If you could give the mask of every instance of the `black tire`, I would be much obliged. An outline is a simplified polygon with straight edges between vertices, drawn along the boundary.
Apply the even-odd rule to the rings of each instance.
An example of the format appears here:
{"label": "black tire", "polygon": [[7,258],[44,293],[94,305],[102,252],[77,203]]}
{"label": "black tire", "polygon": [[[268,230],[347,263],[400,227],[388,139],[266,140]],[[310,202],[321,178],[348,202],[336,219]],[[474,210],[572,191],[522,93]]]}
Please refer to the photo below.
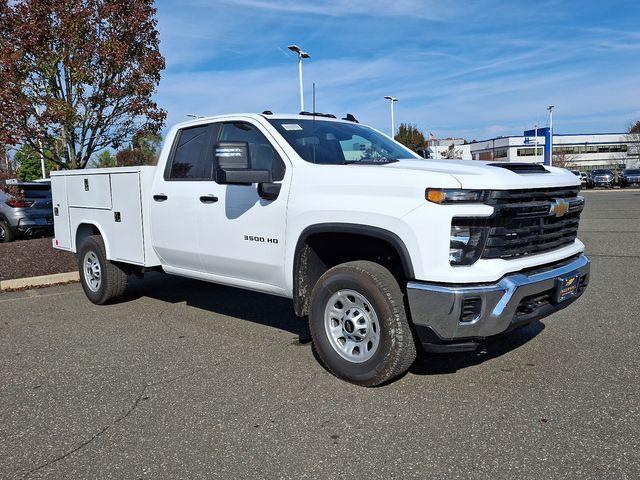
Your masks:
{"label": "black tire", "polygon": [[[329,371],[338,377],[355,384],[370,387],[381,385],[398,377],[405,373],[416,358],[416,348],[404,307],[404,298],[397,281],[390,271],[378,264],[367,261],[354,261],[338,265],[330,269],[321,276],[314,287],[311,296],[311,305],[309,319],[310,330],[316,352]],[[325,308],[335,293],[343,289],[355,291],[366,298],[375,312],[380,329],[378,347],[372,357],[361,363],[356,363],[343,358],[333,346],[325,327]]]}
{"label": "black tire", "polygon": [[[92,303],[102,305],[123,295],[126,289],[129,275],[115,264],[107,260],[104,242],[100,235],[94,235],[87,238],[82,244],[78,252],[78,264],[80,275],[80,280],[84,291],[87,297]],[[97,288],[90,286],[89,274],[87,268],[85,268],[85,259],[89,252],[93,253],[97,259],[100,269],[100,282]]]}
{"label": "black tire", "polygon": [[7,223],[3,221],[0,221],[0,243],[7,243],[12,242],[15,238],[13,232]]}

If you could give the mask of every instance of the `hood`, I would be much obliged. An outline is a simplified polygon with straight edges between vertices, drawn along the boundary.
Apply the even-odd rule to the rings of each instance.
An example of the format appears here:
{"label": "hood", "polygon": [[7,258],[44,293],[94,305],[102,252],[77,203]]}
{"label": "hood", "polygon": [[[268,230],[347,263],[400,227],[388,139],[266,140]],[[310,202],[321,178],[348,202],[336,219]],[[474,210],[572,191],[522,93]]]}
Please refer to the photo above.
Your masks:
{"label": "hood", "polygon": [[[492,162],[488,162],[472,160],[451,160],[411,159],[385,165],[384,168],[437,173],[451,175],[466,189],[513,189],[540,188],[573,185],[577,186],[581,184],[581,179],[568,170],[559,168],[546,166],[542,167],[535,164],[527,164]],[[529,173],[525,171],[518,171],[518,165],[529,166],[541,172]],[[439,184],[432,185],[437,188]]]}

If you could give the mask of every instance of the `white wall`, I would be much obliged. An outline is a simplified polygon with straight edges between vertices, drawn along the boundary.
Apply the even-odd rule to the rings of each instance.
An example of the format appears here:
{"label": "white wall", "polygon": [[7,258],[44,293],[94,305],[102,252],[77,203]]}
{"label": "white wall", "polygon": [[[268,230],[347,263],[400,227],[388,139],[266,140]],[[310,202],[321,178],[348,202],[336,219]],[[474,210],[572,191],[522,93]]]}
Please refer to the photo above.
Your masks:
{"label": "white wall", "polygon": [[[627,145],[628,152],[599,152],[566,154],[577,169],[588,170],[598,167],[607,167],[617,165],[630,167],[638,163],[638,157],[629,143],[627,134],[619,133],[616,134],[554,135],[554,147],[565,145],[570,146],[595,148],[606,145]],[[470,144],[472,157],[476,159],[483,159],[475,157],[484,154],[486,160],[491,160],[492,151],[496,154],[493,160],[500,161],[542,163],[543,159],[542,151],[540,155],[518,156],[518,149],[534,148],[533,137],[528,137],[530,143],[525,144],[526,137],[520,136],[512,137],[500,137]],[[543,150],[544,146],[544,137],[538,137],[538,149]],[[506,151],[506,157],[499,157],[500,153]]]}

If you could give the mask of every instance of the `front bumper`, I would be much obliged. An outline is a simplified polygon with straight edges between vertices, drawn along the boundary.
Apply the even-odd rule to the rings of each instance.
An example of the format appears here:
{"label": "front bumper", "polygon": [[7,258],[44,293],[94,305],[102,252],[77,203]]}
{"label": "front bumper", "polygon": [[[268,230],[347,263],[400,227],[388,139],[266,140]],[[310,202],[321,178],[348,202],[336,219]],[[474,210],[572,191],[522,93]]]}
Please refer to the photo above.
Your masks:
{"label": "front bumper", "polygon": [[[475,285],[457,285],[435,284],[413,281],[408,283],[407,290],[410,313],[420,339],[427,350],[438,351],[471,350],[477,346],[477,341],[509,330],[547,316],[566,307],[581,295],[589,283],[590,261],[583,253],[567,260],[548,266],[507,275],[496,283]],[[555,300],[555,291],[558,278],[570,274],[579,275],[579,286],[575,296],[558,304]]]}
{"label": "front bumper", "polygon": [[613,180],[608,180],[600,179],[598,180],[594,180],[593,183],[595,187],[606,187],[613,186],[614,183]]}

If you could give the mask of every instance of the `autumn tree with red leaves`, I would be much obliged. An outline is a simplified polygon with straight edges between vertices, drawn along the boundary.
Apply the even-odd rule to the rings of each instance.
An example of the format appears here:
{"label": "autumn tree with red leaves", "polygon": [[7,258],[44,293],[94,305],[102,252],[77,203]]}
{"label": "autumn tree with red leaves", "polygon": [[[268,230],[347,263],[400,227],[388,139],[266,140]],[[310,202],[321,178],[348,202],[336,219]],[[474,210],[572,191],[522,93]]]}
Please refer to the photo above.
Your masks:
{"label": "autumn tree with red leaves", "polygon": [[27,145],[37,152],[53,152],[52,160],[63,168],[84,168],[94,153],[108,147],[118,148],[137,134],[159,132],[167,115],[152,99],[165,64],[160,52],[155,8],[152,0],[0,0],[0,144],[13,145]]}

